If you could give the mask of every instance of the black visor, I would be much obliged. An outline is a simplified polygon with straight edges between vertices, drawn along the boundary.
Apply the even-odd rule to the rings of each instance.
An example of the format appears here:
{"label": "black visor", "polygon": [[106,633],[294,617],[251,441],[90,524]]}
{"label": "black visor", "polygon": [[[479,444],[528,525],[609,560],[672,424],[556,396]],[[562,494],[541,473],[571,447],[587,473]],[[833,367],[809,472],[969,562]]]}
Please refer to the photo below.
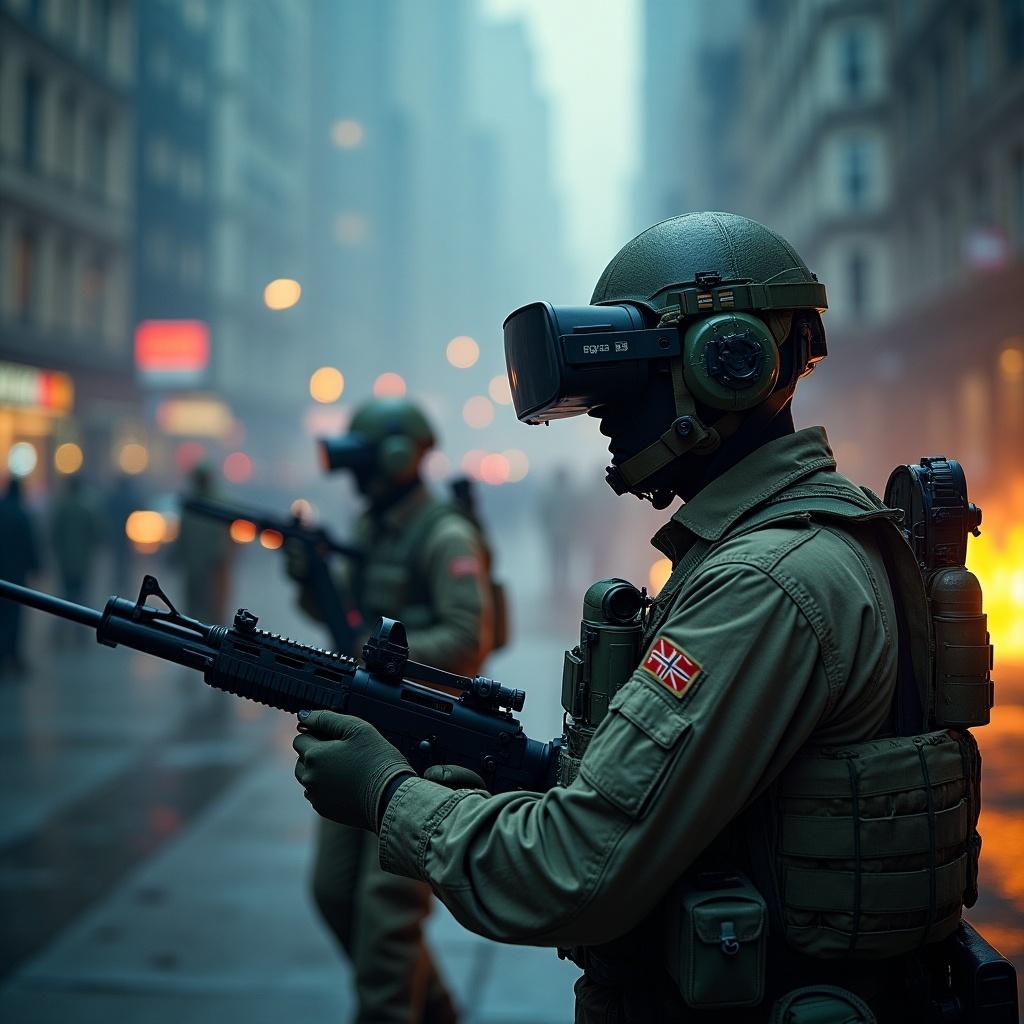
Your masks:
{"label": "black visor", "polygon": [[650,360],[680,354],[680,334],[674,325],[655,330],[646,329],[640,308],[625,304],[598,306],[554,306],[546,302],[534,302],[511,313],[504,322],[504,342],[509,381],[517,417],[528,424],[583,414],[647,383]]}

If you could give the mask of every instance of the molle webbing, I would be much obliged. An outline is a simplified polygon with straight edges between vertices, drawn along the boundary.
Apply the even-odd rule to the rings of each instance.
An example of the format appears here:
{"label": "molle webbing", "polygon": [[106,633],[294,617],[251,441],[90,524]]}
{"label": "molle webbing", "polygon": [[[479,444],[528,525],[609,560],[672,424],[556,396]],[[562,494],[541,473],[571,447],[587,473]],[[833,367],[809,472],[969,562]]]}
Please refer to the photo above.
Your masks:
{"label": "molle webbing", "polygon": [[971,736],[943,731],[910,737],[891,737],[849,745],[835,750],[804,751],[784,770],[772,792],[778,830],[775,866],[784,932],[789,946],[808,956],[870,958],[898,956],[943,938],[956,928],[976,870],[979,755]]}

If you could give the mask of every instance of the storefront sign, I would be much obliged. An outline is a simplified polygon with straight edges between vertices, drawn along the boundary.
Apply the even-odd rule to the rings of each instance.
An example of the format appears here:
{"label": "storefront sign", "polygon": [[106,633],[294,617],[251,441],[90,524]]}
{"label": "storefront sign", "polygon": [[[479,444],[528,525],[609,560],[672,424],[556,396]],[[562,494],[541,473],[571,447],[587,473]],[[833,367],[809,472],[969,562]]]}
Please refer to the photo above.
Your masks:
{"label": "storefront sign", "polygon": [[74,403],[74,386],[70,376],[62,372],[45,370],[25,365],[0,362],[0,406],[9,406],[39,409],[57,414],[69,413]]}

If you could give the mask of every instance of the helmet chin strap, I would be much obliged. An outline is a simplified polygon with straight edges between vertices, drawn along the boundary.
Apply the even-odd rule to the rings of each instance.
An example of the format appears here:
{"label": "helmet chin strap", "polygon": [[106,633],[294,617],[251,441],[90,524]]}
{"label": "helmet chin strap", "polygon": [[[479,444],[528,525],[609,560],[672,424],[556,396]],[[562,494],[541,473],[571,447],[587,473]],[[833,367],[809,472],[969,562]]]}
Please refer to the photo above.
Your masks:
{"label": "helmet chin strap", "polygon": [[675,356],[670,363],[676,417],[667,430],[654,442],[616,467],[607,467],[606,481],[618,495],[630,492],[649,499],[656,508],[665,508],[675,496],[671,489],[641,490],[639,485],[681,456],[691,452],[701,455],[709,455],[717,449],[723,440],[734,433],[742,421],[742,415],[735,413],[728,413],[719,418],[712,427],[706,426],[697,414],[695,401],[684,381],[682,356]]}

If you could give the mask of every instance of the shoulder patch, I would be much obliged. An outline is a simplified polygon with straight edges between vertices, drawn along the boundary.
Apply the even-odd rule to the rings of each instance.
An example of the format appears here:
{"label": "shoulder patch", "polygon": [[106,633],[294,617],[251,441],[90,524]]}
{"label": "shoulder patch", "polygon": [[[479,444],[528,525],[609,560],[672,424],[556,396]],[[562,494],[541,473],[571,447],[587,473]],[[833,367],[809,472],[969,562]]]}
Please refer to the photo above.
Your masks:
{"label": "shoulder patch", "polygon": [[479,558],[475,555],[460,555],[451,559],[449,563],[449,576],[456,578],[477,575],[481,569],[481,563]]}
{"label": "shoulder patch", "polygon": [[655,678],[677,697],[681,697],[702,672],[700,664],[685,652],[663,636],[659,636],[652,645],[641,667]]}

